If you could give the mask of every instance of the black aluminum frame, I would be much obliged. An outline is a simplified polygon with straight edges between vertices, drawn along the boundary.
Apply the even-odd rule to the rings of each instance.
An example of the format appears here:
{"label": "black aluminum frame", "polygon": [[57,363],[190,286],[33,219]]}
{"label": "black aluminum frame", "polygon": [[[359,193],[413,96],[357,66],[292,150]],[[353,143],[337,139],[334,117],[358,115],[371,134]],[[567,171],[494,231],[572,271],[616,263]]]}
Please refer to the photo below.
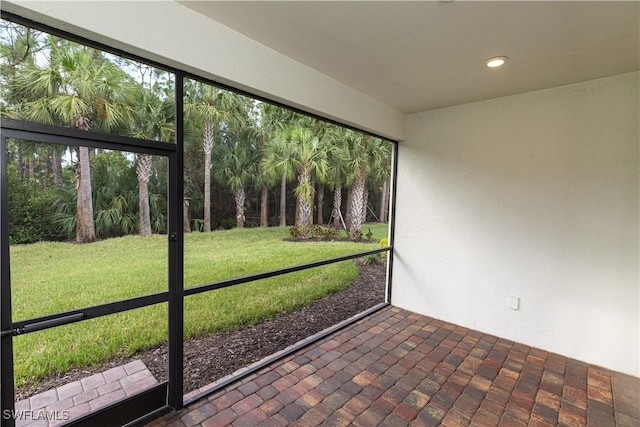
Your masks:
{"label": "black aluminum frame", "polygon": [[[316,341],[390,304],[394,233],[398,143],[393,141],[391,192],[389,211],[389,243],[387,247],[200,285],[183,289],[183,263],[184,237],[182,225],[182,216],[184,117],[183,98],[184,78],[192,79],[286,108],[308,116],[378,137],[372,133],[246,92],[202,76],[162,64],[50,26],[1,10],[2,18],[170,72],[175,75],[176,143],[172,144],[6,119],[2,120],[0,164],[0,256],[2,263],[0,270],[0,402],[2,411],[14,409],[13,336],[161,303],[168,302],[169,344],[169,380],[133,397],[126,398],[110,406],[65,424],[76,426],[109,425],[140,426],[173,410],[183,408],[183,297],[262,279],[388,251],[387,272],[387,291],[384,302],[300,342],[277,354],[280,358]],[[169,253],[169,291],[29,319],[12,322],[10,281],[6,160],[6,138],[12,138],[67,145],[76,145],[164,156],[169,159],[169,196],[168,235]],[[209,391],[190,399],[189,403],[227,385],[240,377],[225,380]],[[241,376],[248,375],[276,359],[271,358],[254,365]],[[15,421],[2,419],[2,425],[14,427]]]}
{"label": "black aluminum frame", "polygon": [[393,248],[395,240],[395,221],[397,185],[398,163],[398,156],[399,144],[395,141],[392,146],[392,167],[390,191],[389,216],[388,218],[389,224],[389,233],[388,244],[390,249],[388,253],[387,266],[387,291],[385,303],[391,304],[392,290],[392,280],[394,252]]}
{"label": "black aluminum frame", "polygon": [[[177,216],[174,206],[178,206],[182,199],[181,183],[176,177],[182,175],[175,170],[179,164],[179,145],[99,133],[3,118],[1,125],[2,141],[0,160],[1,220],[0,256],[2,263],[0,308],[2,312],[2,322],[0,330],[2,387],[0,391],[2,404],[2,426],[15,426],[15,419],[5,419],[5,410],[14,410],[13,336],[29,333],[168,301],[169,348],[180,351],[182,347],[182,271],[175,266],[175,261],[182,252],[178,244],[182,237],[181,208]],[[68,146],[85,146],[95,148],[150,154],[166,157],[169,163],[168,226],[169,254],[168,291],[39,317],[12,322],[8,215],[7,162],[7,138]],[[182,405],[182,396],[176,397],[177,386],[181,388],[182,380],[182,356],[170,353],[169,364],[169,382],[163,382],[149,390],[83,417],[69,421],[68,425],[122,425],[124,421],[129,422],[153,412],[166,412]]]}
{"label": "black aluminum frame", "polygon": [[[9,246],[8,195],[7,190],[7,170],[6,166],[7,154],[7,140],[3,134],[0,138],[0,258],[0,330],[12,329],[11,296],[10,279]],[[14,409],[14,380],[13,357],[13,337],[9,334],[1,334],[0,339],[0,396],[2,424],[4,427],[4,411]],[[14,421],[10,419],[9,427],[15,425]]]}

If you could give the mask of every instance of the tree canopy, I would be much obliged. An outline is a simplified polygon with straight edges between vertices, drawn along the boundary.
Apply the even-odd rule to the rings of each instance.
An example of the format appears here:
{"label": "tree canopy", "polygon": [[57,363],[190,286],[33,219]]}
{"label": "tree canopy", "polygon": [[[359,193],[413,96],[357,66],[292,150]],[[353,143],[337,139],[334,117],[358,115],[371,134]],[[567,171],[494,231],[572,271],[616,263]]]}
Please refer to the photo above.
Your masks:
{"label": "tree canopy", "polygon": [[[220,228],[256,226],[291,225],[303,230],[298,237],[307,238],[313,223],[347,228],[350,239],[360,239],[364,221],[386,221],[390,173],[391,142],[317,119],[196,80],[185,79],[183,169],[185,230],[208,232]],[[3,20],[0,27],[0,111],[4,117],[171,143],[175,140],[175,78],[171,73],[109,54]],[[23,215],[22,221],[12,221],[10,232],[12,243],[26,243],[41,240],[73,239],[80,243],[133,233],[146,236],[167,231],[167,161],[159,156],[93,149],[84,146],[68,147],[9,139],[7,159],[10,191],[29,188],[28,197],[10,197],[11,218]],[[333,197],[324,199],[325,187],[333,193]]]}

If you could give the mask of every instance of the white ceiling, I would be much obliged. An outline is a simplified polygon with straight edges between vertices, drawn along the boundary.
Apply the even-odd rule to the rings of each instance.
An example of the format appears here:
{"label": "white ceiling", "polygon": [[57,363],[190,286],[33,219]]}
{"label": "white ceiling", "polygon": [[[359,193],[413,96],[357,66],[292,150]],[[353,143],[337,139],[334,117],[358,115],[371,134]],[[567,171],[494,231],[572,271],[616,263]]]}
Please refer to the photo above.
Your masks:
{"label": "white ceiling", "polygon": [[[416,1],[412,2],[314,1],[281,2],[263,1],[179,1],[184,5],[331,77],[406,113],[410,113],[546,88],[638,70],[640,50],[640,2],[598,2],[566,1],[544,2]],[[511,59],[501,69],[487,69],[483,60],[494,55],[506,55]]]}

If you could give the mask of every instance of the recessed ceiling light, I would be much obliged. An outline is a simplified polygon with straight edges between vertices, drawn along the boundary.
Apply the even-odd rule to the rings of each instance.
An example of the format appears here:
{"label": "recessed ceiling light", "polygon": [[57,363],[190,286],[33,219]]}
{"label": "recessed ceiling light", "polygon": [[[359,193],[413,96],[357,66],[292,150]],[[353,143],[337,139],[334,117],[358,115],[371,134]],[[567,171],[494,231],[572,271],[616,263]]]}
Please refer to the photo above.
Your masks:
{"label": "recessed ceiling light", "polygon": [[486,66],[490,68],[494,68],[499,67],[505,64],[508,59],[508,57],[504,56],[495,56],[497,57],[492,57],[487,59],[485,62]]}

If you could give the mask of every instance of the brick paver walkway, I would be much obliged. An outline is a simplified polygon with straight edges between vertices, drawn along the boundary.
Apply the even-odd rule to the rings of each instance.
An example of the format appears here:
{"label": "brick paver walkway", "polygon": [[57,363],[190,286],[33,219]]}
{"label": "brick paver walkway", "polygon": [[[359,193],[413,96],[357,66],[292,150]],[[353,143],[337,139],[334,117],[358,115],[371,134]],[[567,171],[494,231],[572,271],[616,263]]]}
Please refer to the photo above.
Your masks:
{"label": "brick paver walkway", "polygon": [[319,425],[342,426],[467,426],[552,426],[557,425],[640,426],[640,380],[555,354],[392,307],[388,307],[317,343],[297,352],[234,384],[177,412],[154,422],[152,426],[188,427],[193,426],[314,426]]}
{"label": "brick paver walkway", "polygon": [[[61,425],[68,419],[77,418],[129,396],[139,393],[158,383],[156,379],[141,360],[135,360],[122,366],[115,367],[103,372],[58,387],[33,396],[27,399],[16,402],[16,411],[23,411],[24,417],[17,417],[16,422],[16,427],[45,427]],[[37,419],[40,413],[45,413],[53,420]]]}

